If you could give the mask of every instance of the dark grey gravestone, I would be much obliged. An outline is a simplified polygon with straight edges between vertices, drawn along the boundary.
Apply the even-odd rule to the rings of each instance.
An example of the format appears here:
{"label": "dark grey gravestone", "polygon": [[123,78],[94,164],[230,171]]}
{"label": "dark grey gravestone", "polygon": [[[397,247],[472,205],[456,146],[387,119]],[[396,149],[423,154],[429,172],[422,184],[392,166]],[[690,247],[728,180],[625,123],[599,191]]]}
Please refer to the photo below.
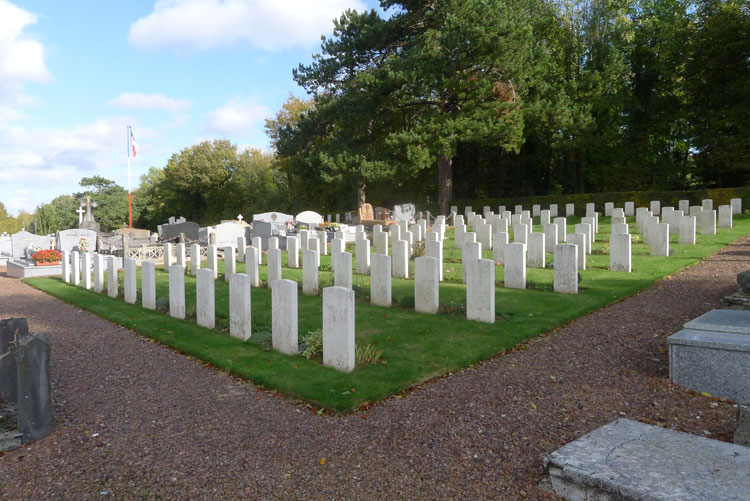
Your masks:
{"label": "dark grey gravestone", "polygon": [[51,433],[51,403],[49,373],[50,351],[50,346],[47,338],[39,335],[31,335],[21,338],[18,344],[18,426],[23,436],[23,442],[26,443],[40,439]]}
{"label": "dark grey gravestone", "polygon": [[18,368],[16,352],[18,339],[22,336],[28,335],[28,324],[26,318],[10,318],[8,319],[0,320],[0,398],[4,403],[15,404],[18,399]]}
{"label": "dark grey gravestone", "polygon": [[741,272],[737,276],[737,281],[740,287],[744,293],[750,293],[750,270]]}
{"label": "dark grey gravestone", "polygon": [[199,238],[199,225],[194,222],[187,221],[187,222],[178,223],[166,225],[161,225],[161,232],[160,236],[163,241],[169,241],[178,237],[183,232],[188,241],[197,241]]}

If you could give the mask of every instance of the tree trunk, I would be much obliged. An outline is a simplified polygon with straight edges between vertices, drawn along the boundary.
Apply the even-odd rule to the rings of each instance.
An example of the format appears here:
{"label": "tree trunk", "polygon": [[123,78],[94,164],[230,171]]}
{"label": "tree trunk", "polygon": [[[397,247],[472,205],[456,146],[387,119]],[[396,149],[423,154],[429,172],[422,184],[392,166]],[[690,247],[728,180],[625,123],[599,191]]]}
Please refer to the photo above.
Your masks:
{"label": "tree trunk", "polygon": [[447,157],[445,154],[441,154],[438,159],[439,189],[438,195],[439,213],[445,215],[449,215],[449,204],[453,196],[452,187],[452,159]]}
{"label": "tree trunk", "polygon": [[362,182],[358,184],[357,191],[357,206],[358,208],[362,206],[366,201],[365,184]]}

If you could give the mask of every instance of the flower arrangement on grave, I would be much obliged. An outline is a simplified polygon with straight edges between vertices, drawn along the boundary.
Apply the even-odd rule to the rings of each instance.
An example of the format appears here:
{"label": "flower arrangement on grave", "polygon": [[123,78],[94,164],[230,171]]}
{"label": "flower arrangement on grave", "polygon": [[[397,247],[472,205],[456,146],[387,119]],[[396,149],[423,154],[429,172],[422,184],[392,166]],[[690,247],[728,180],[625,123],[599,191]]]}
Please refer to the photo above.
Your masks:
{"label": "flower arrangement on grave", "polygon": [[300,225],[298,229],[301,230],[306,230],[308,229],[307,225],[301,224],[303,225]]}
{"label": "flower arrangement on grave", "polygon": [[296,221],[293,219],[291,219],[286,221],[285,226],[287,232],[291,232],[295,231],[296,227]]}
{"label": "flower arrangement on grave", "polygon": [[339,223],[333,222],[329,224],[330,229],[334,231],[339,229]]}
{"label": "flower arrangement on grave", "polygon": [[61,254],[58,250],[52,249],[48,249],[44,250],[40,250],[34,253],[31,258],[37,265],[40,263],[55,263],[59,262],[62,258]]}
{"label": "flower arrangement on grave", "polygon": [[78,246],[80,252],[88,252],[89,243],[87,239],[84,237],[82,237],[79,242]]}

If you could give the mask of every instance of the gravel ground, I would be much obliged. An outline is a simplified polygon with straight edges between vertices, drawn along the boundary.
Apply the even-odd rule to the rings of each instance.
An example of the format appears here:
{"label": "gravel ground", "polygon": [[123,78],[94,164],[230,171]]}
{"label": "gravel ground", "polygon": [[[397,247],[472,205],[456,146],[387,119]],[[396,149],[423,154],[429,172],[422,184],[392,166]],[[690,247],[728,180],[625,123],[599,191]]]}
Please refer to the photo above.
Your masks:
{"label": "gravel ground", "polygon": [[736,423],[736,410],[730,403],[713,400],[669,383],[666,337],[679,329],[684,322],[722,304],[721,298],[736,289],[735,275],[750,265],[750,237],[745,237],[706,260],[660,282],[644,292],[610,306],[527,343],[522,348],[459,373],[420,386],[410,392],[346,416],[317,416],[298,402],[259,389],[41,293],[13,279],[0,274],[0,317],[28,316],[32,331],[51,335],[54,431],[47,439],[0,456],[0,497],[4,499],[96,499],[106,497],[121,499],[311,498],[320,499],[550,499],[555,498],[538,487],[543,475],[543,456],[593,429],[622,416],[678,430],[728,440]]}

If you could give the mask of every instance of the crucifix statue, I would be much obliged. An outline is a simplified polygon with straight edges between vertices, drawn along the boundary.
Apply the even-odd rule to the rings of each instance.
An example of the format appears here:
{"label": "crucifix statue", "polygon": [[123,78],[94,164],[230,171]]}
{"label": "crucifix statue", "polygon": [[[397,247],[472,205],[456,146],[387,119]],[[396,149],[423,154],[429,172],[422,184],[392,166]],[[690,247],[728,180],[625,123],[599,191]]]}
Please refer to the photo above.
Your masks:
{"label": "crucifix statue", "polygon": [[241,223],[243,219],[243,217],[240,213],[237,217],[237,221],[238,219]]}
{"label": "crucifix statue", "polygon": [[82,206],[82,205],[83,204],[79,205],[79,209],[74,212],[77,212],[79,216],[79,225],[82,223],[83,219],[83,215],[85,212],[85,211]]}

